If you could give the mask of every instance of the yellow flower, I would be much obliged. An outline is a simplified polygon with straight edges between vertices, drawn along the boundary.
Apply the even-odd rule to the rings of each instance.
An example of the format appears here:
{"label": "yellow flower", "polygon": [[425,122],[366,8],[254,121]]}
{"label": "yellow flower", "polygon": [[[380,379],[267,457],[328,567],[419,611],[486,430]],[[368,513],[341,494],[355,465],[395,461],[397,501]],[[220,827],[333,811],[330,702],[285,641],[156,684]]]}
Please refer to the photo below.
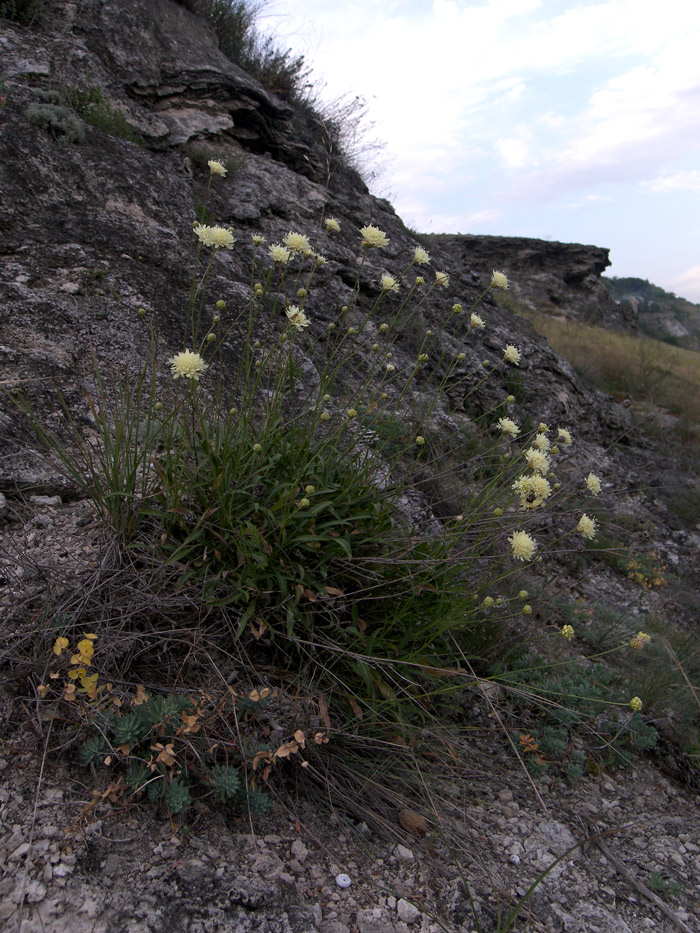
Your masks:
{"label": "yellow flower", "polygon": [[171,368],[173,378],[176,379],[183,377],[193,381],[198,382],[201,374],[207,370],[208,366],[204,361],[200,354],[186,349],[168,360]]}
{"label": "yellow flower", "polygon": [[549,440],[544,433],[537,433],[534,438],[532,442],[532,446],[537,449],[546,453],[549,451],[551,445]]}
{"label": "yellow flower", "polygon": [[483,601],[483,605],[487,608],[491,608],[495,603],[495,602],[494,598],[490,596],[486,596]]}
{"label": "yellow flower", "polygon": [[391,291],[398,292],[399,288],[398,284],[395,278],[388,274],[383,274],[381,277],[381,288],[383,292],[387,292]]}
{"label": "yellow flower", "polygon": [[596,520],[583,513],[576,528],[577,531],[585,538],[590,540],[594,538],[596,531]]}
{"label": "yellow flower", "polygon": [[421,247],[416,247],[414,250],[414,254],[412,262],[419,265],[426,265],[431,262],[431,258],[427,252]]}
{"label": "yellow flower", "polygon": [[232,249],[235,240],[231,230],[220,226],[210,226],[199,224],[194,229],[196,234],[203,245],[212,247],[216,249],[222,248]]}
{"label": "yellow flower", "polygon": [[531,446],[524,454],[529,469],[542,474],[546,474],[549,471],[550,463],[548,456],[543,452]]}
{"label": "yellow flower", "polygon": [[290,305],[286,311],[286,315],[291,326],[292,326],[298,330],[300,330],[309,326],[309,320],[305,313],[296,305]]}
{"label": "yellow flower", "polygon": [[485,325],[483,320],[478,314],[472,313],[470,317],[470,323],[472,328],[483,328]]}
{"label": "yellow flower", "polygon": [[639,650],[643,648],[644,644],[651,641],[651,637],[647,633],[640,631],[630,642],[630,647]]}
{"label": "yellow flower", "polygon": [[270,246],[267,252],[273,261],[285,264],[289,261],[291,254],[290,250],[288,248],[277,243]]}
{"label": "yellow flower", "polygon": [[436,286],[446,288],[449,286],[449,278],[448,274],[443,271],[438,271],[435,275],[435,282]]}
{"label": "yellow flower", "polygon": [[353,418],[357,417],[357,412],[355,409],[351,408],[347,410],[346,414],[349,419],[353,419]]}
{"label": "yellow flower", "polygon": [[264,244],[265,240],[264,236],[260,235],[252,235],[252,241],[255,247],[260,246]]}
{"label": "yellow flower", "polygon": [[561,630],[561,634],[568,640],[572,640],[574,637],[574,628],[570,625],[564,625]]}
{"label": "yellow flower", "polygon": [[598,476],[591,472],[586,478],[585,482],[588,490],[595,496],[599,495],[601,488],[601,484],[600,480]]}
{"label": "yellow flower", "polygon": [[328,217],[325,222],[327,232],[340,232],[340,225],[337,219],[333,217]]}
{"label": "yellow flower", "polygon": [[425,444],[425,439],[424,437],[420,435],[416,437],[415,442],[417,445],[421,446]]}
{"label": "yellow flower", "polygon": [[521,359],[521,354],[518,348],[513,345],[509,344],[505,347],[503,359],[508,362],[518,366]]}
{"label": "yellow flower", "polygon": [[299,503],[299,507],[302,508],[308,508],[311,504],[309,499],[307,498],[302,498]]}
{"label": "yellow flower", "polygon": [[501,272],[494,270],[492,274],[491,287],[501,288],[502,289],[508,289],[508,281],[506,276]]}
{"label": "yellow flower", "polygon": [[390,241],[387,235],[374,225],[367,225],[359,230],[362,237],[362,245],[367,248],[377,248],[386,247]]}
{"label": "yellow flower", "polygon": [[311,250],[310,242],[306,236],[296,232],[288,232],[283,239],[284,244],[291,253],[298,252],[304,253]]}
{"label": "yellow flower", "polygon": [[327,411],[323,411],[320,416],[320,420],[324,422],[326,422],[330,419],[330,415]]}
{"label": "yellow flower", "polygon": [[542,505],[545,500],[551,495],[551,487],[549,481],[544,477],[536,473],[520,477],[513,483],[511,488],[517,492],[520,497],[522,507],[529,509],[535,509]]}
{"label": "yellow flower", "polygon": [[390,373],[394,372],[396,368],[394,364],[390,363],[389,362],[386,366],[386,373]]}
{"label": "yellow flower", "polygon": [[452,307],[452,312],[456,314],[460,314],[463,312],[463,308],[462,304],[458,303],[454,303]]}
{"label": "yellow flower", "polygon": [[523,531],[519,531],[513,533],[508,539],[511,545],[513,556],[517,559],[525,561],[530,560],[533,556],[537,548],[537,543],[529,534]]}
{"label": "yellow flower", "polygon": [[68,647],[69,643],[69,639],[64,637],[58,637],[55,642],[53,647],[53,651],[56,656],[60,656],[63,650]]}
{"label": "yellow flower", "polygon": [[563,428],[558,428],[558,440],[566,446],[570,446],[572,443],[572,438],[570,433],[567,429]]}
{"label": "yellow flower", "polygon": [[209,160],[208,165],[210,169],[210,174],[224,177],[227,173],[227,169],[225,167],[220,161],[216,160]]}
{"label": "yellow flower", "polygon": [[643,704],[640,698],[636,696],[629,700],[629,705],[631,709],[635,712],[640,712],[643,706]]}
{"label": "yellow flower", "polygon": [[512,419],[501,417],[498,422],[498,427],[503,434],[507,434],[514,438],[518,436],[520,430],[516,423]]}

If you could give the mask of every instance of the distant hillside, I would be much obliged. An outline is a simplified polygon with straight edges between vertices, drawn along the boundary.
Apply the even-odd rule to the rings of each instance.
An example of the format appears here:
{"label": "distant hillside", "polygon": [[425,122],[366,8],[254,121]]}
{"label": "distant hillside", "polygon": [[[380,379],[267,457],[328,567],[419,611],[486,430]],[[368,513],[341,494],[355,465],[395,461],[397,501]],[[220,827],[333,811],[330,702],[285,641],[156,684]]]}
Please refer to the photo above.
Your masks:
{"label": "distant hillside", "polygon": [[613,301],[631,306],[636,316],[639,332],[665,342],[689,349],[700,350],[700,305],[679,297],[643,279],[631,277],[601,277]]}

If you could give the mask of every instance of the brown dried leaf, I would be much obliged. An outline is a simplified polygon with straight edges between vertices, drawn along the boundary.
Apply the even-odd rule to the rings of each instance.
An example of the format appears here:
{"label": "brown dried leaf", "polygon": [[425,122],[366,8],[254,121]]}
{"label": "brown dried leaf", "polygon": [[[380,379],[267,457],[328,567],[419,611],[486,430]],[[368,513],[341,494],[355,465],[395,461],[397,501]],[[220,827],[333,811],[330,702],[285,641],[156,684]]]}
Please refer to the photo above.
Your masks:
{"label": "brown dried leaf", "polygon": [[331,726],[329,714],[329,707],[324,694],[320,694],[318,702],[319,704],[319,714],[327,730],[331,731]]}
{"label": "brown dried leaf", "polygon": [[398,812],[398,818],[401,825],[406,831],[412,835],[419,837],[426,834],[429,827],[426,819],[415,811],[409,808],[405,808]]}

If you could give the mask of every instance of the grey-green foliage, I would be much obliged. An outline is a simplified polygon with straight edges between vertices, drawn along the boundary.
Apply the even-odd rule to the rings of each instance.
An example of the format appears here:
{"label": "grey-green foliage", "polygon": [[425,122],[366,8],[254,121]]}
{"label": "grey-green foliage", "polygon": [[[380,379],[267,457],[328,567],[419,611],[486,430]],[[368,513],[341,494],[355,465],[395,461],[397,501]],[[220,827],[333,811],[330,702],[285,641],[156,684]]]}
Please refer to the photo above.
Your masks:
{"label": "grey-green foliage", "polygon": [[28,120],[35,125],[51,132],[58,136],[63,136],[70,142],[78,144],[85,141],[85,129],[83,121],[74,113],[66,107],[47,103],[33,103],[28,105],[25,112]]}

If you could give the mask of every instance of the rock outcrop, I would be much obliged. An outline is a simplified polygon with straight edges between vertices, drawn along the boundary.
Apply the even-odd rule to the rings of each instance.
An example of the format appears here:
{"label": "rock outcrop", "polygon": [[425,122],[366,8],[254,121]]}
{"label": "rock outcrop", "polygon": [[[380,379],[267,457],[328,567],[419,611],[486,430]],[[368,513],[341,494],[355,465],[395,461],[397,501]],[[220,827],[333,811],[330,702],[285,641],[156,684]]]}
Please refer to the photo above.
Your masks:
{"label": "rock outcrop", "polygon": [[600,247],[520,237],[435,234],[427,238],[448,255],[453,264],[476,269],[498,269],[508,276],[511,290],[516,300],[541,313],[568,317],[584,323],[627,330],[635,330],[635,318],[633,309],[612,300],[600,276],[610,264],[609,250]]}
{"label": "rock outcrop", "polygon": [[[86,434],[95,425],[87,395],[95,392],[95,358],[106,381],[135,370],[149,351],[149,333],[137,311],[144,307],[158,334],[160,360],[182,348],[188,293],[189,230],[208,197],[207,156],[223,159],[230,173],[212,185],[207,211],[215,222],[233,229],[237,243],[215,260],[209,292],[235,310],[249,301],[253,233],[273,243],[293,229],[313,238],[329,215],[339,219],[342,231],[323,246],[329,262],[318,269],[306,308],[311,339],[320,344],[358,279],[362,299],[376,296],[381,274],[407,268],[401,292],[414,282],[413,250],[418,245],[387,201],[372,197],[359,175],[328,152],[322,127],[269,92],[220,53],[211,27],[175,0],[58,0],[47,6],[41,31],[26,30],[0,18],[0,388],[25,397],[47,430],[64,430],[63,404]],[[19,699],[0,690],[0,918],[23,928],[55,931],[266,930],[401,933],[490,926],[508,903],[500,891],[526,892],[537,876],[543,883],[527,904],[543,921],[538,928],[607,933],[663,927],[667,917],[614,876],[612,865],[587,846],[554,863],[585,831],[605,829],[637,879],[672,866],[684,889],[678,912],[692,910],[698,878],[696,798],[678,779],[684,758],[664,747],[664,765],[676,775],[668,781],[644,758],[631,778],[583,773],[577,785],[541,784],[544,814],[532,794],[532,780],[512,765],[510,711],[495,685],[481,681],[464,702],[464,772],[442,790],[449,804],[435,819],[436,834],[378,841],[364,821],[351,829],[311,801],[287,812],[282,806],[251,832],[247,822],[203,804],[180,835],[165,821],[111,802],[110,786],[91,795],[64,759],[46,757],[42,728],[51,729],[32,682]],[[443,380],[442,360],[464,355],[435,404],[435,431],[462,437],[512,391],[523,423],[568,426],[577,439],[568,455],[575,488],[590,468],[604,476],[611,534],[632,537],[631,527],[680,573],[692,574],[700,538],[666,510],[667,490],[692,491],[692,480],[635,425],[629,409],[585,385],[527,323],[487,297],[479,310],[487,325],[460,341],[450,324],[440,331],[440,346],[415,381],[415,394],[429,396]],[[0,620],[3,648],[14,633],[2,618],[31,584],[40,594],[62,575],[75,587],[85,566],[100,566],[105,535],[86,499],[47,464],[23,413],[0,392]],[[448,288],[433,288],[394,346],[396,368],[415,366],[420,340],[458,303],[469,309],[499,267],[509,275],[514,296],[545,310],[611,326],[630,324],[599,283],[607,250],[513,238],[433,236],[426,291],[442,268],[451,275]],[[587,605],[603,598],[633,616],[668,615],[680,629],[695,618],[678,585],[669,604],[601,561],[584,577],[578,540],[557,552],[557,596]],[[371,223],[388,233],[389,247],[360,255],[358,229]],[[428,503],[433,523],[441,520],[428,476],[409,505],[417,522]],[[482,378],[502,358],[507,343],[518,345],[523,359],[502,378]],[[37,646],[53,621],[38,609],[26,641]],[[99,103],[99,120],[85,120],[74,104],[88,91]],[[243,336],[233,333],[223,347],[223,366],[235,360]],[[450,743],[425,731],[438,757],[457,755]],[[527,619],[537,637],[555,635],[535,613]],[[536,585],[554,591],[542,565],[535,565]],[[611,641],[607,629],[590,653],[597,656]],[[298,362],[313,383],[312,354]],[[361,793],[371,797],[376,776],[369,775]],[[434,787],[421,772],[415,786]],[[348,873],[352,887],[335,881]]]}

